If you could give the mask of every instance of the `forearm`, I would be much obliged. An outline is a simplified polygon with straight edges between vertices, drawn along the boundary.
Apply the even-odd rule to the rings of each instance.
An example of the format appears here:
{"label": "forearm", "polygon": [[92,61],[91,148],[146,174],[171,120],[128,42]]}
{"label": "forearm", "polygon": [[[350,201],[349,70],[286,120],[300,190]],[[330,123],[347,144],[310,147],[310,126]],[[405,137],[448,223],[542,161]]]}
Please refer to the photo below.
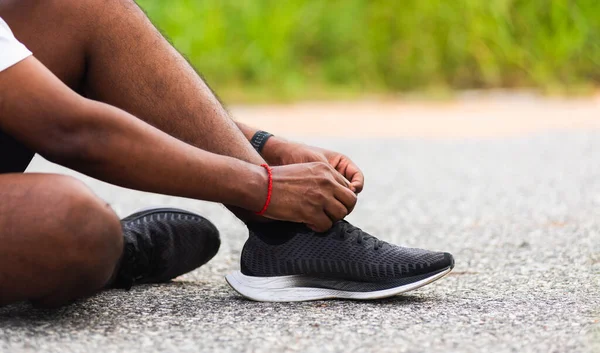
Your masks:
{"label": "forearm", "polygon": [[113,107],[92,101],[85,114],[78,122],[79,127],[71,129],[70,136],[61,137],[65,144],[73,143],[75,150],[67,148],[62,156],[52,156],[57,162],[107,182],[133,189],[218,202],[237,206],[251,210],[259,210],[264,202],[265,195],[255,191],[265,189],[266,177],[263,168],[232,158],[213,154],[190,146],[142,122],[125,112]]}
{"label": "forearm", "polygon": [[242,132],[248,141],[250,141],[256,132],[260,130],[247,125],[238,121],[234,121],[237,126]]}

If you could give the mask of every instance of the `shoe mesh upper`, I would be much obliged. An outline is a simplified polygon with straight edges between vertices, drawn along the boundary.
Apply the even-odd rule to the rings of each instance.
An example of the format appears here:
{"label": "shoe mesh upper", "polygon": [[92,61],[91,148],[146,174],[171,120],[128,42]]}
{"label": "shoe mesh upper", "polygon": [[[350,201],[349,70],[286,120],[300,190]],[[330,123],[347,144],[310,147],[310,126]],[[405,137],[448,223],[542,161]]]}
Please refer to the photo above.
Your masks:
{"label": "shoe mesh upper", "polygon": [[175,209],[157,209],[134,214],[122,220],[122,226],[125,243],[125,250],[121,268],[117,276],[117,287],[129,287],[133,282],[140,283],[151,283],[164,282],[190,271],[204,264],[216,254],[220,245],[219,232],[213,224],[202,216],[186,211]]}
{"label": "shoe mesh upper", "polygon": [[250,236],[244,247],[241,260],[243,273],[254,276],[312,275],[359,281],[380,281],[432,272],[451,266],[451,255],[443,253],[411,248],[406,248],[386,243],[351,225],[344,221],[337,222],[327,233],[315,233],[303,225],[280,222],[276,225],[249,225]]}

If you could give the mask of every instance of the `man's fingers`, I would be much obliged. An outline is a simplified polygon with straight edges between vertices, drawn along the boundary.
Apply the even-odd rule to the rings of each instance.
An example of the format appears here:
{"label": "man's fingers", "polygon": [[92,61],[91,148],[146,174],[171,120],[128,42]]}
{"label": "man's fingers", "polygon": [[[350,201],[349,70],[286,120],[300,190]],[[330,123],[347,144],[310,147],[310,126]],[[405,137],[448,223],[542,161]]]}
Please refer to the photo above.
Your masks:
{"label": "man's fingers", "polygon": [[360,168],[349,159],[347,157],[343,157],[340,163],[340,166],[343,167],[343,171],[339,171],[345,176],[346,179],[350,180],[350,183],[356,193],[360,193],[364,186],[364,176]]}
{"label": "man's fingers", "polygon": [[314,216],[312,222],[306,225],[313,230],[317,232],[324,232],[328,230],[332,227],[333,222],[332,221],[327,215],[324,210],[318,214]]}
{"label": "man's fingers", "polygon": [[351,184],[349,180],[339,172],[339,171],[332,167],[332,174],[333,174],[336,181],[341,185],[347,188],[350,188]]}
{"label": "man's fingers", "polygon": [[354,192],[358,194],[359,193],[363,190],[364,184],[364,177],[362,173],[358,171],[351,179],[351,185],[354,189]]}
{"label": "man's fingers", "polygon": [[348,210],[347,209],[340,201],[336,200],[333,200],[325,209],[325,211],[328,216],[332,222],[334,222],[342,219],[348,214]]}
{"label": "man's fingers", "polygon": [[335,198],[341,202],[345,207],[347,211],[347,214],[351,213],[355,206],[357,201],[357,196],[354,192],[347,188],[340,187],[335,190]]}
{"label": "man's fingers", "polygon": [[360,193],[363,189],[364,185],[364,176],[362,172],[358,166],[351,160],[347,156],[337,154],[334,158],[330,158],[329,161],[330,165],[340,173],[345,179],[350,181],[348,186],[352,191],[356,193]]}

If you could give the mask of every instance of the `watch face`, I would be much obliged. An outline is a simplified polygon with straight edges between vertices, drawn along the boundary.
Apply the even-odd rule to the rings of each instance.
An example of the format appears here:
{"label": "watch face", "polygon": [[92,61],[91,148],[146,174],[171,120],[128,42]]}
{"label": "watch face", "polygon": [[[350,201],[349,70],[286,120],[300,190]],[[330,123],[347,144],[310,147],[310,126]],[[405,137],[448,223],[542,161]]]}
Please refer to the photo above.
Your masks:
{"label": "watch face", "polygon": [[270,137],[274,135],[264,131],[257,131],[254,135],[251,141],[250,141],[252,146],[260,153],[264,145],[268,139]]}

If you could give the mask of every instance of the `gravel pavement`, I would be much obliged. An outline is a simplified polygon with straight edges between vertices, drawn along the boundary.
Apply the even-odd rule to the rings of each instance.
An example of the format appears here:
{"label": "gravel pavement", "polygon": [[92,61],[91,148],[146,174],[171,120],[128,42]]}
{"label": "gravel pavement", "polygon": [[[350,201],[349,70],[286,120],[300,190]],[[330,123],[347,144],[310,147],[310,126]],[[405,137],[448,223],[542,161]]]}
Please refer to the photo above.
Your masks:
{"label": "gravel pavement", "polygon": [[[353,157],[365,171],[367,183],[350,221],[384,240],[404,245],[450,251],[456,256],[456,266],[452,274],[438,282],[402,296],[374,302],[324,301],[301,303],[257,303],[244,300],[226,285],[224,275],[238,268],[239,254],[247,233],[244,226],[219,205],[126,190],[84,178],[121,216],[147,205],[169,205],[193,209],[209,217],[221,229],[223,244],[218,256],[206,266],[169,284],[137,286],[130,291],[111,290],[59,310],[40,311],[23,304],[0,308],[0,352],[410,352],[600,352],[600,131],[564,131],[509,138],[452,140],[394,139],[315,139],[306,141],[339,150]],[[37,158],[30,170],[75,174]]]}

